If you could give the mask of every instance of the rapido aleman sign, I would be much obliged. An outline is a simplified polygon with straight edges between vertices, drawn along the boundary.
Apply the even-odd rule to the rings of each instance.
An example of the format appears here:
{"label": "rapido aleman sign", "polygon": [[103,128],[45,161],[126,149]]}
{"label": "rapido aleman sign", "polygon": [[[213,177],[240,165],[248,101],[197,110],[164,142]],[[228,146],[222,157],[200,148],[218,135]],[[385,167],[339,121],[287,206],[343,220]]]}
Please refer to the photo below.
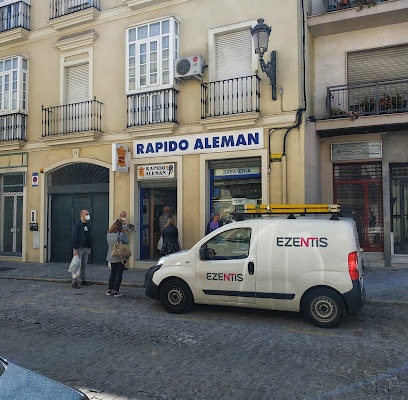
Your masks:
{"label": "rapido aleman sign", "polygon": [[133,148],[134,158],[140,158],[191,154],[197,154],[211,152],[220,152],[246,150],[261,149],[264,147],[263,140],[263,133],[262,129],[257,129],[248,131],[237,131],[213,134],[206,134],[178,136],[167,138],[150,139],[134,141]]}

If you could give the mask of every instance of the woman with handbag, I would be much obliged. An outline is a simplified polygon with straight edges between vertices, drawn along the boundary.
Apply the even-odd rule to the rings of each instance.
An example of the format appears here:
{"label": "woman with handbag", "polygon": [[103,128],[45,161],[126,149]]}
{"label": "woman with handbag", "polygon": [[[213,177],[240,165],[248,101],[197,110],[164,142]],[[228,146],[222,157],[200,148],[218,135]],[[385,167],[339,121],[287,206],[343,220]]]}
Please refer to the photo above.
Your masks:
{"label": "woman with handbag", "polygon": [[163,230],[162,234],[163,240],[163,244],[161,250],[161,255],[167,255],[181,250],[181,248],[178,236],[178,230],[176,226],[175,219],[171,216],[167,221]]}
{"label": "woman with handbag", "polygon": [[120,287],[122,280],[122,276],[124,268],[125,270],[126,259],[121,258],[115,250],[120,246],[116,245],[121,243],[128,244],[129,240],[124,230],[123,231],[122,221],[116,220],[109,229],[107,233],[107,238],[108,248],[106,260],[111,263],[111,270],[108,287],[107,295],[111,295],[115,297],[123,296],[123,292],[120,292]]}

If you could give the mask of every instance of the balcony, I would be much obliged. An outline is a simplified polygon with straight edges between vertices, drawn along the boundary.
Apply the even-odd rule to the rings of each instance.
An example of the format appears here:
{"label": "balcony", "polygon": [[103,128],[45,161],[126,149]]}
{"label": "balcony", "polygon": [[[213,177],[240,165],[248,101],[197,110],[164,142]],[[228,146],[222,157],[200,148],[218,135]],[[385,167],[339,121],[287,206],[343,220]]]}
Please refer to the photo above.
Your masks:
{"label": "balcony", "polygon": [[90,22],[95,21],[98,17],[100,13],[100,0],[50,0],[50,11],[49,24],[58,30],[62,30],[71,27]]}
{"label": "balcony", "polygon": [[314,37],[329,35],[371,28],[379,27],[406,22],[408,22],[408,9],[406,0],[370,0],[374,5],[368,5],[368,0],[364,0],[365,5],[361,7],[358,0],[348,0],[347,2],[342,0],[329,0],[325,2],[325,6],[321,0],[314,0],[314,4],[312,7],[311,16],[308,17],[308,26],[311,33]]}
{"label": "balcony", "polygon": [[148,130],[152,130],[152,125],[159,124],[161,125],[156,127],[163,132],[166,125],[171,133],[175,123],[177,125],[177,99],[178,91],[173,88],[167,89],[133,94],[127,96],[127,128],[148,126]]}
{"label": "balcony", "polygon": [[30,28],[30,5],[23,1],[17,2],[0,7],[0,44],[12,43],[27,39]]}
{"label": "balcony", "polygon": [[211,117],[228,116],[256,112],[260,112],[260,78],[256,75],[204,83],[201,84],[201,119],[205,119]]}
{"label": "balcony", "polygon": [[100,137],[102,132],[101,126],[102,122],[102,103],[94,99],[94,100],[46,108],[42,106],[42,139],[50,145],[59,145],[63,143],[69,144],[74,143],[81,143],[87,141],[93,141]]}
{"label": "balcony", "polygon": [[18,150],[25,144],[26,140],[26,121],[27,117],[25,114],[17,113],[12,114],[0,115],[0,150]]}
{"label": "balcony", "polygon": [[319,136],[324,137],[345,134],[363,133],[400,130],[408,127],[407,119],[408,107],[408,78],[406,79],[399,79],[364,83],[358,84],[348,84],[328,87],[326,101],[326,117],[322,120],[318,121],[316,126]]}

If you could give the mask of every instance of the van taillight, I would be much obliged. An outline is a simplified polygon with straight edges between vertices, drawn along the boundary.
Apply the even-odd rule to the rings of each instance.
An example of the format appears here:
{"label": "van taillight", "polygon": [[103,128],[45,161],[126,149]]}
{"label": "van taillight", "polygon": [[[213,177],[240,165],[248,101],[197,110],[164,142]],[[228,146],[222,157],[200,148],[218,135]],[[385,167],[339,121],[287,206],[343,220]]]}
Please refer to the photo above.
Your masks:
{"label": "van taillight", "polygon": [[357,265],[358,257],[358,253],[355,251],[348,254],[348,267],[351,280],[358,280],[359,278],[358,263]]}

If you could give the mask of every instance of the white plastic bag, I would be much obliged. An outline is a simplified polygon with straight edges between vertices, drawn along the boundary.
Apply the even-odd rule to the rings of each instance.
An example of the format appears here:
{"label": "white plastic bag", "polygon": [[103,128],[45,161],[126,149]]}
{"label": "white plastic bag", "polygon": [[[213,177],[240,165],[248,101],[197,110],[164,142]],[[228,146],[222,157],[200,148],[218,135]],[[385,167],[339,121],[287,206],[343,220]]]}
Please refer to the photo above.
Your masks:
{"label": "white plastic bag", "polygon": [[68,272],[71,272],[73,275],[78,273],[79,269],[80,269],[81,263],[78,255],[74,255],[71,261],[70,265],[68,269]]}
{"label": "white plastic bag", "polygon": [[157,244],[157,250],[161,251],[163,243],[163,239],[162,235],[161,235],[159,240]]}

